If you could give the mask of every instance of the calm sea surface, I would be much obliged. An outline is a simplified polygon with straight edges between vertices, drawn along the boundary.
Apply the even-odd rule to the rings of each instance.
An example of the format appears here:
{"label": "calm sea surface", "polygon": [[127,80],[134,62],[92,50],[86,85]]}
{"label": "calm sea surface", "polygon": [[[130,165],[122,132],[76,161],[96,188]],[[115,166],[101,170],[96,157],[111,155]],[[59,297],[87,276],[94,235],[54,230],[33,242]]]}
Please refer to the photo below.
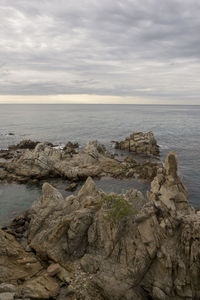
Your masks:
{"label": "calm sea surface", "polygon": [[[8,105],[0,104],[0,148],[5,149],[9,145],[17,143],[23,139],[29,139],[43,141],[48,141],[59,144],[64,144],[68,141],[77,142],[83,144],[89,140],[96,139],[103,143],[109,148],[111,148],[111,141],[123,139],[134,131],[147,131],[152,130],[161,148],[161,159],[163,160],[169,150],[175,150],[179,158],[179,173],[188,189],[190,202],[197,208],[200,208],[200,179],[199,175],[200,171],[200,106],[181,106],[147,105]],[[0,184],[0,223],[5,221],[11,214],[30,207],[31,203],[40,195],[40,188],[33,186],[28,186],[13,184]],[[120,192],[120,182],[108,181],[102,185],[108,191],[116,190]],[[126,182],[122,181],[121,185],[122,192],[126,187]],[[127,188],[130,188],[130,182],[127,181]],[[14,135],[8,135],[8,133],[14,133]]]}

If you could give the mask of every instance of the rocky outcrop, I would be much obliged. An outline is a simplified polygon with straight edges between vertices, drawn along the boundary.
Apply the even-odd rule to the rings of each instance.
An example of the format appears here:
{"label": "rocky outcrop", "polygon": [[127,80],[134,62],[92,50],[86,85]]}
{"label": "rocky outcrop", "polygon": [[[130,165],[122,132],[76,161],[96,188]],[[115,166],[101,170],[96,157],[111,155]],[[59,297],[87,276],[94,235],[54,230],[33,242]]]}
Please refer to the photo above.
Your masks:
{"label": "rocky outcrop", "polygon": [[153,179],[156,174],[158,163],[147,162],[139,163],[126,161],[122,162],[113,158],[103,145],[96,141],[90,141],[85,146],[83,150],[76,149],[77,145],[70,143],[66,144],[65,150],[56,149],[46,142],[37,144],[34,149],[24,149],[13,151],[8,151],[6,155],[4,152],[2,158],[12,152],[10,159],[0,162],[0,180],[14,181],[13,180],[23,183],[31,181],[33,182],[50,177],[62,177],[74,181],[85,179],[89,176],[93,177],[98,176],[129,177],[135,177],[137,175],[143,179]]}
{"label": "rocky outcrop", "polygon": [[29,139],[30,140],[22,140],[19,144],[15,145],[13,145],[9,146],[9,150],[25,149],[34,149],[39,142],[38,141],[36,142]]}
{"label": "rocky outcrop", "polygon": [[139,153],[144,154],[151,155],[149,154],[155,155],[159,155],[159,147],[157,144],[157,142],[152,132],[151,131],[146,133],[140,132],[135,132],[133,133],[123,141],[117,142],[115,142],[115,147],[116,149],[127,150],[131,152]]}
{"label": "rocky outcrop", "polygon": [[51,177],[64,177],[68,179],[77,179],[86,178],[90,175],[95,176],[99,175],[102,171],[103,167],[110,164],[113,164],[113,160],[105,156],[98,152],[97,148],[94,148],[96,152],[96,157],[92,152],[84,151],[80,151],[72,156],[72,153],[67,153],[58,149],[54,149],[51,145],[50,147],[47,143],[38,143],[34,150],[25,150],[23,153],[12,160],[1,164],[2,168],[7,172],[7,177],[11,178],[15,176],[18,181],[19,176],[25,180],[34,179],[39,179]]}
{"label": "rocky outcrop", "polygon": [[110,299],[117,300],[148,299],[163,300],[200,299],[200,280],[199,276],[200,268],[199,258],[200,240],[200,214],[188,205],[187,191],[177,173],[177,158],[174,152],[170,152],[165,161],[165,168],[160,168],[151,185],[151,189],[148,193],[148,201],[144,199],[141,193],[135,190],[130,191],[122,195],[112,193],[108,195],[101,191],[97,191],[94,182],[89,177],[77,196],[70,196],[64,200],[60,193],[46,182],[43,187],[43,195],[41,199],[35,202],[30,213],[30,223],[28,229],[28,243],[42,259],[52,261],[59,264],[63,270],[66,280],[74,292],[84,299]]}

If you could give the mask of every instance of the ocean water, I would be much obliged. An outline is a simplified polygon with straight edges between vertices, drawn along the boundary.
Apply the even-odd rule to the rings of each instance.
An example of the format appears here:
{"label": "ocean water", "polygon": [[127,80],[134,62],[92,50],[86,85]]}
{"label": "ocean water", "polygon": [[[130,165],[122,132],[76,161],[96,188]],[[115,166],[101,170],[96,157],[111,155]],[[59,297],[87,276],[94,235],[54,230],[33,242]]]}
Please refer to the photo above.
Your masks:
{"label": "ocean water", "polygon": [[[191,204],[200,209],[200,184],[199,180],[200,166],[200,106],[181,106],[159,105],[64,105],[22,105],[24,104],[12,105],[0,104],[0,149],[6,149],[9,145],[17,143],[23,139],[29,139],[43,141],[49,141],[55,144],[64,144],[68,141],[77,142],[82,145],[88,141],[96,139],[103,143],[110,149],[112,149],[112,145],[111,141],[123,139],[131,133],[135,131],[153,131],[161,150],[161,160],[163,161],[165,157],[170,150],[174,150],[177,154],[179,159],[179,173],[189,192],[189,199]],[[16,185],[0,185],[0,211],[4,211],[3,213],[4,217],[9,210],[17,210],[17,205],[20,203],[19,207],[28,208],[31,204],[40,193],[40,190],[34,187],[21,186],[21,188]],[[112,191],[116,185],[120,187],[120,183],[115,184],[111,181],[106,183],[106,189]],[[122,191],[126,188],[126,184],[121,182]],[[127,187],[130,188],[130,183],[127,183]],[[16,198],[15,190],[18,191]],[[15,135],[8,135],[12,133]]]}

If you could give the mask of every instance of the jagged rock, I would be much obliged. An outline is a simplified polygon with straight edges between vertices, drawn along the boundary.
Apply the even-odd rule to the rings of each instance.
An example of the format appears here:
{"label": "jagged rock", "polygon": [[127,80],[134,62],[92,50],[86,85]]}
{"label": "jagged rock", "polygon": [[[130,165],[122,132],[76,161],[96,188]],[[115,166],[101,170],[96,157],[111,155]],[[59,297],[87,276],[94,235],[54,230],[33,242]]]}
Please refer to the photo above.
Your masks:
{"label": "jagged rock", "polygon": [[[58,263],[64,268],[71,264],[75,286],[72,279],[73,290],[84,298],[84,292],[92,299],[98,299],[98,297],[115,300],[150,299],[165,300],[200,299],[200,280],[199,276],[200,270],[199,256],[200,242],[200,215],[189,206],[187,191],[177,173],[177,156],[171,151],[166,159],[166,168],[159,168],[157,174],[152,183],[147,203],[140,192],[134,191],[128,192],[124,195],[111,194],[107,195],[102,191],[96,191],[94,183],[90,177],[76,196],[70,196],[64,200],[58,191],[47,183],[43,187],[43,197],[33,205],[28,237],[30,245],[40,257],[51,260]],[[84,291],[81,289],[84,281]]]}
{"label": "jagged rock", "polygon": [[[71,190],[75,189],[75,182],[85,179],[90,176],[93,177],[110,176],[118,178],[133,178],[137,176],[142,179],[147,180],[151,180],[155,177],[159,163],[151,162],[137,162],[129,158],[123,161],[116,160],[106,149],[105,146],[96,141],[91,141],[86,144],[83,150],[74,148],[78,146],[69,142],[64,149],[57,149],[50,143],[47,142],[41,143],[29,141],[23,141],[16,146],[18,150],[6,150],[0,154],[1,161],[0,162],[0,180],[9,182],[14,181],[21,183],[28,183],[26,182],[36,183],[41,180],[50,178],[51,177],[58,178],[62,177],[73,182],[70,188]],[[32,143],[35,143],[33,148]]]}
{"label": "jagged rock", "polygon": [[84,150],[85,152],[90,154],[91,155],[98,156],[98,153],[103,154],[107,153],[106,152],[106,149],[104,145],[100,144],[97,140],[93,141],[90,141],[85,145]]}
{"label": "jagged rock", "polygon": [[147,155],[151,154],[155,155],[159,155],[159,146],[158,146],[155,138],[152,132],[151,131],[146,133],[140,132],[135,132],[133,133],[123,141],[117,142],[115,142],[115,147],[116,149],[127,150],[133,152],[147,154]]}
{"label": "jagged rock", "polygon": [[[87,238],[85,234],[90,225],[92,220],[93,208],[84,208],[80,210],[80,200],[84,192],[84,188],[87,192],[91,191],[93,196],[98,202],[98,194],[91,187],[91,182],[89,178],[86,183],[77,196],[70,196],[64,200],[61,194],[54,188],[50,185],[46,183],[43,186],[43,197],[32,206],[32,216],[29,228],[29,236],[30,246],[35,249],[40,256],[47,257],[55,261],[60,261],[64,264],[70,256],[78,257],[82,256],[87,245]],[[87,201],[87,206],[89,206],[90,198],[90,194],[83,200]]]}
{"label": "jagged rock", "polygon": [[28,149],[24,151],[19,155],[10,161],[7,161],[0,165],[4,170],[0,177],[11,180],[16,180],[21,182],[38,179],[42,179],[52,177],[63,177],[70,180],[75,180],[90,177],[98,176],[112,165],[119,165],[119,162],[104,155],[103,151],[104,147],[96,141],[90,143],[86,146],[84,151],[80,151],[73,155],[67,153],[59,149],[55,149],[47,143],[40,143],[32,150]]}
{"label": "jagged rock", "polygon": [[175,155],[174,151],[170,151],[170,152],[166,158],[165,162],[166,174],[169,176],[171,176],[176,179],[177,177],[177,173],[178,169],[177,171],[178,160],[176,154]]}

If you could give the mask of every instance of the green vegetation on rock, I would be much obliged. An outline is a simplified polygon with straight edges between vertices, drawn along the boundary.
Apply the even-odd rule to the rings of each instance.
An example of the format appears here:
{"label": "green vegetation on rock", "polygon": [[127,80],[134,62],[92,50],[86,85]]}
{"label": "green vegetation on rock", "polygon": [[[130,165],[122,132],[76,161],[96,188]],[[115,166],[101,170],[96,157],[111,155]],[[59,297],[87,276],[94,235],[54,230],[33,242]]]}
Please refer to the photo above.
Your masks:
{"label": "green vegetation on rock", "polygon": [[126,220],[133,215],[137,213],[137,212],[129,202],[123,198],[118,195],[108,195],[104,197],[102,201],[103,203],[107,202],[106,203],[109,209],[107,212],[106,219],[110,221],[111,221],[111,223],[115,225],[119,223],[120,221],[125,220]]}

